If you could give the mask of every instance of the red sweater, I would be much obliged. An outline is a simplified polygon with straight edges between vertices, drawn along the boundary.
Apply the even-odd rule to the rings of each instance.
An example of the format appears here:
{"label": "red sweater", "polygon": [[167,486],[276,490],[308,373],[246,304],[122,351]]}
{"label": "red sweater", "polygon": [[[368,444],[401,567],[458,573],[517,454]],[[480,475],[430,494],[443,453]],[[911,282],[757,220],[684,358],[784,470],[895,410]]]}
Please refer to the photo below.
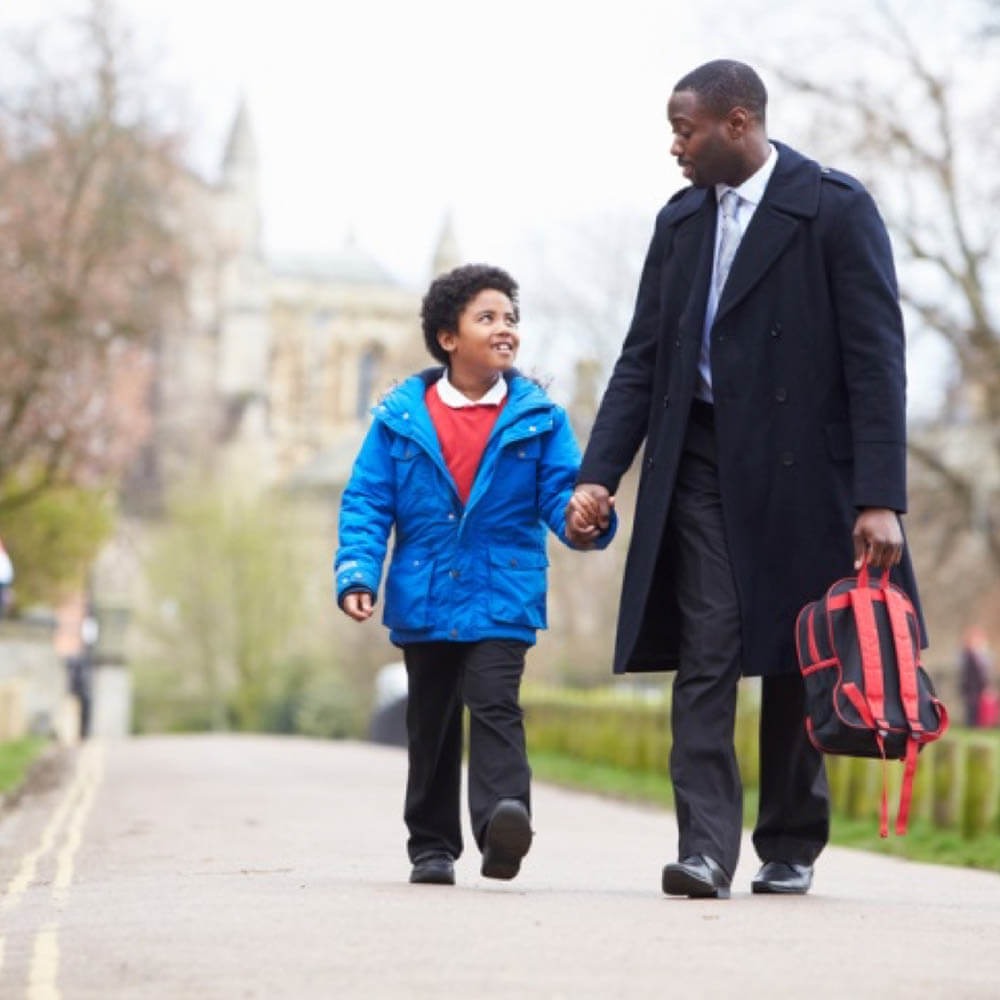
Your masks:
{"label": "red sweater", "polygon": [[489,436],[506,401],[506,397],[498,404],[454,408],[447,405],[441,400],[434,383],[425,391],[425,402],[437,434],[447,468],[451,474],[463,504],[467,503],[479,464]]}

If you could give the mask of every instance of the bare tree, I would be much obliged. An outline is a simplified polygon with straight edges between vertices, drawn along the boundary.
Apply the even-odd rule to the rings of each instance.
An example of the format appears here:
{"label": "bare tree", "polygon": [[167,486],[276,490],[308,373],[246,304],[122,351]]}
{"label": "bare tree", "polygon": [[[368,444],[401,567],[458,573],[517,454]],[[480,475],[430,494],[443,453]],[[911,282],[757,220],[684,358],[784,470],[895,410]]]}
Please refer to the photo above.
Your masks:
{"label": "bare tree", "polygon": [[[966,6],[952,28],[937,16],[933,33],[887,2],[876,4],[877,19],[849,39],[851,60],[840,59],[835,74],[802,60],[808,69],[774,65],[774,72],[812,111],[814,145],[860,174],[876,197],[896,245],[901,278],[901,296],[912,334],[939,339],[949,359],[941,376],[947,387],[941,406],[911,438],[910,451],[943,502],[935,509],[943,557],[956,550],[955,539],[963,534],[979,536],[989,555],[994,579],[1000,574],[1000,315],[996,275],[1000,264],[1000,173],[994,168],[1000,154],[1000,141],[975,106],[990,107],[996,95],[998,55],[995,29],[1000,6],[992,0],[977,12]],[[956,58],[944,59],[950,29]],[[961,438],[950,430],[962,423]]]}
{"label": "bare tree", "polygon": [[158,128],[142,106],[142,87],[129,66],[129,39],[108,3],[96,0],[85,15],[70,24],[60,23],[11,48],[7,66],[14,79],[4,90],[14,95],[0,102],[0,381],[0,514],[24,506],[51,489],[68,485],[88,488],[111,485],[146,433],[152,341],[184,284],[185,252],[171,221],[170,199],[179,171],[175,139]]}

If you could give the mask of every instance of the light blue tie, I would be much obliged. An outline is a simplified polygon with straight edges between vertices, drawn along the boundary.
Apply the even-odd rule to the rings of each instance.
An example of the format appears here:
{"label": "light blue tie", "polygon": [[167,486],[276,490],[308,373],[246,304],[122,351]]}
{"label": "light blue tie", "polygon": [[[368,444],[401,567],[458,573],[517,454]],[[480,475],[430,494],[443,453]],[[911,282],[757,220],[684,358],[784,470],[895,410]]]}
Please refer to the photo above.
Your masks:
{"label": "light blue tie", "polygon": [[720,297],[740,240],[740,234],[737,218],[737,213],[740,197],[735,190],[730,189],[725,192],[720,201],[720,209],[722,213],[715,278],[716,297]]}

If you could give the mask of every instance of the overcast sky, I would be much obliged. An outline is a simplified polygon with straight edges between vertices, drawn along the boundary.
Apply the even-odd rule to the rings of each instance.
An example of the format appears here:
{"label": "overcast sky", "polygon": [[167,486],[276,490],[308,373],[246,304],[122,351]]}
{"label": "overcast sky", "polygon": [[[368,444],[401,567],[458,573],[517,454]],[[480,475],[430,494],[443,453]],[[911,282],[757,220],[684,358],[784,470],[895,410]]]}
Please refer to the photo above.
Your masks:
{"label": "overcast sky", "polygon": [[[421,291],[445,212],[451,212],[463,257],[523,269],[578,220],[628,217],[652,221],[656,209],[684,182],[670,156],[664,104],[674,82],[687,70],[711,58],[729,56],[755,62],[786,58],[791,66],[833,55],[832,68],[853,57],[843,42],[848,9],[862,0],[843,0],[834,11],[825,0],[681,3],[676,0],[505,0],[482,4],[473,0],[256,0],[119,0],[118,6],[134,24],[157,79],[167,83],[190,135],[189,162],[210,180],[215,176],[225,137],[241,95],[248,101],[261,159],[265,246],[270,254],[321,253],[339,248],[348,231],[402,282]],[[0,30],[79,8],[81,0],[0,0]],[[799,143],[788,103],[764,67],[762,74],[772,90],[770,134]],[[929,9],[924,0],[898,0],[903,9]],[[940,30],[940,18],[915,25],[918,32]]]}
{"label": "overcast sky", "polygon": [[[463,251],[473,258],[504,256],[526,233],[550,220],[622,209],[650,213],[683,182],[668,154],[665,100],[679,74],[707,59],[732,52],[709,31],[709,7],[667,0],[591,3],[574,0],[426,0],[414,4],[391,0],[262,0],[119,0],[118,6],[138,27],[140,40],[186,110],[193,162],[209,177],[215,172],[229,123],[242,94],[247,98],[261,153],[266,246],[275,253],[337,248],[349,229],[402,279],[420,284],[444,213],[451,210]],[[81,6],[76,0],[1,0],[0,23],[30,22]]]}

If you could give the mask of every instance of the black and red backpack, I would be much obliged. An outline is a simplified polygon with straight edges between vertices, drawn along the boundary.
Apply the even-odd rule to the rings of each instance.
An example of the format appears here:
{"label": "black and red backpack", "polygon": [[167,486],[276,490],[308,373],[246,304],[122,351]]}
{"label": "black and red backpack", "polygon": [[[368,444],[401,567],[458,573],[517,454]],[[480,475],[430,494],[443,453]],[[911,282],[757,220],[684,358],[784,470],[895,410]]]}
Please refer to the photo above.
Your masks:
{"label": "black and red backpack", "polygon": [[[948,715],[920,661],[920,627],[911,601],[899,586],[890,583],[887,569],[878,580],[870,579],[866,564],[856,577],[843,578],[832,585],[823,597],[804,606],[796,621],[796,648],[806,693],[806,727],[811,742],[823,753],[906,761],[895,833],[905,834],[919,749],[943,735],[948,726]],[[883,767],[883,780],[880,835],[888,836],[887,773]]]}

